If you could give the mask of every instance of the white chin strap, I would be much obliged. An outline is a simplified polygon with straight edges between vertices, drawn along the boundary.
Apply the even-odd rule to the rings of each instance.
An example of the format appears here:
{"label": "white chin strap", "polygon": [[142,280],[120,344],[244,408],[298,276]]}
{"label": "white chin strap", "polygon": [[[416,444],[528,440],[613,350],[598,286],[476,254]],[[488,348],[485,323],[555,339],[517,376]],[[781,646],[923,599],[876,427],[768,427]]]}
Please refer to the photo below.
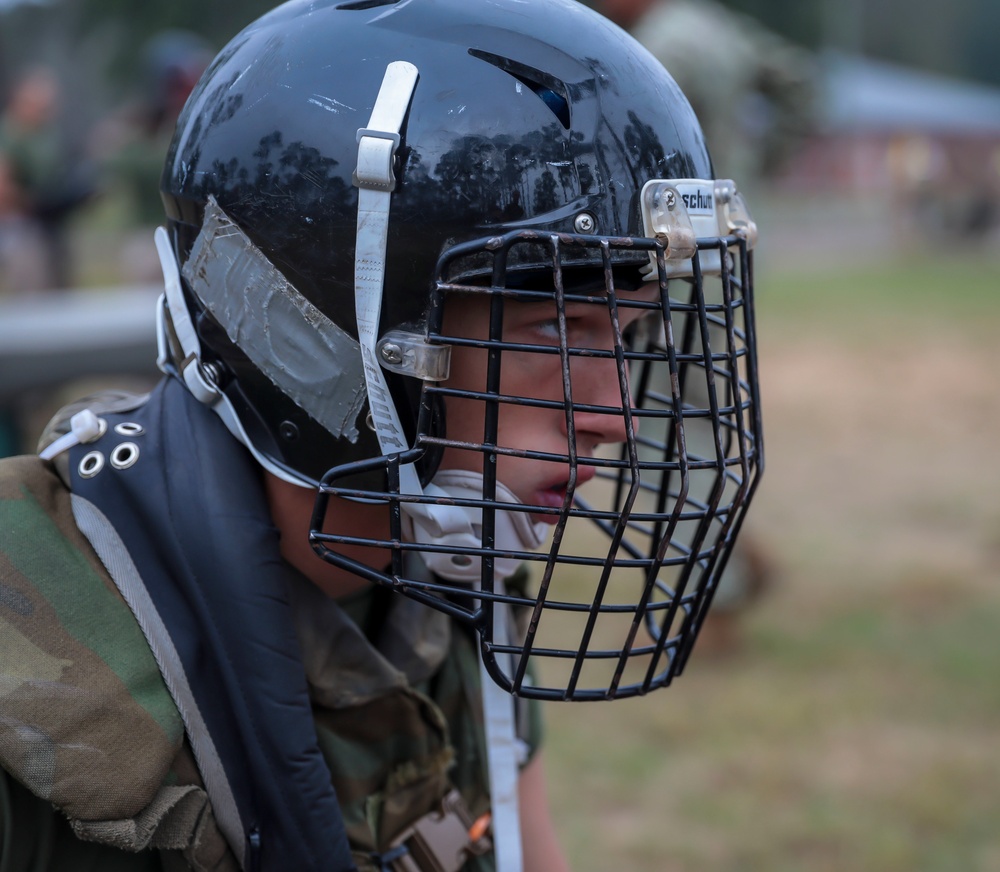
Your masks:
{"label": "white chin strap", "polygon": [[[415,543],[481,550],[483,532],[482,509],[478,507],[460,507],[468,522],[467,529],[457,532],[443,531],[440,525],[429,526],[427,517],[434,511],[411,515],[407,514],[404,506],[404,536]],[[532,522],[528,513],[521,511],[496,511],[494,544],[495,550],[519,552],[537,550],[544,543],[548,528],[545,524]],[[472,584],[480,582],[482,559],[480,555],[434,552],[422,552],[422,558],[430,570],[444,579]],[[431,484],[424,488],[424,495],[482,501],[484,481],[481,474],[465,470],[443,470],[436,475]],[[515,557],[495,557],[494,574],[497,579],[504,579],[512,575],[524,561]],[[510,490],[498,482],[496,486],[496,502],[520,505],[520,502]]]}
{"label": "white chin strap", "polygon": [[[523,867],[518,790],[519,767],[525,762],[527,748],[517,735],[513,699],[488,674],[484,661],[480,657],[480,677],[482,690],[497,872],[521,872]],[[482,509],[478,507],[460,507],[468,521],[469,529],[461,532],[443,532],[438,524],[431,530],[425,520],[438,506],[423,507],[429,511],[419,514],[407,514],[404,504],[404,537],[412,542],[478,550],[482,548]],[[494,523],[494,546],[496,550],[518,552],[537,550],[543,545],[548,531],[547,524],[531,522],[528,512],[497,510]],[[421,555],[427,566],[440,577],[478,587],[481,581],[482,557],[477,554],[458,554],[426,551]],[[424,490],[424,495],[483,501],[484,481],[482,474],[465,470],[441,470]],[[510,606],[498,601],[494,607],[494,642],[502,646],[508,643],[512,620]],[[515,557],[495,557],[494,562],[494,591],[503,594],[503,580],[513,574],[524,561]],[[517,506],[521,503],[508,488],[496,482],[496,501]],[[497,658],[510,660],[509,654],[496,654]],[[510,675],[513,671],[509,662],[504,670]]]}
{"label": "white chin strap", "polygon": [[[378,359],[377,346],[385,272],[391,193],[395,188],[394,157],[400,142],[400,131],[419,76],[416,66],[403,61],[389,63],[367,127],[358,131],[358,161],[353,180],[359,191],[355,260],[355,297],[357,324],[372,422],[383,454],[387,456],[404,452],[408,444]],[[490,781],[496,872],[521,872],[523,865],[517,787],[519,770],[513,699],[486,674],[484,665],[480,665]],[[405,503],[403,511],[414,541],[459,543],[481,549],[481,511],[479,536],[474,530],[475,512],[453,506]],[[433,492],[434,485],[423,489],[413,464],[405,464],[399,468],[401,493],[416,496]],[[431,570],[447,579],[456,580],[454,555],[424,554]],[[441,495],[448,495],[443,488],[461,485],[481,500],[483,482],[464,481],[461,474],[455,482],[437,484]],[[481,557],[461,556],[468,564],[460,576],[462,581],[480,577]],[[506,620],[508,608],[496,608],[496,613]],[[503,577],[517,566],[495,570]]]}

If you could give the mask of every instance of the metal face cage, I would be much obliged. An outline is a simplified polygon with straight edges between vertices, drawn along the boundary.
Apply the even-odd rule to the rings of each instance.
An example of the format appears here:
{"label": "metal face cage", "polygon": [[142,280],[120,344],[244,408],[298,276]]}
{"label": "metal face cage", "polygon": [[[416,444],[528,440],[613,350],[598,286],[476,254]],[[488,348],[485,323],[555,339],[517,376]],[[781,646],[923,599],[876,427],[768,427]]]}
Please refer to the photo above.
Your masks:
{"label": "metal face cage", "polygon": [[[312,546],[325,560],[446,612],[475,628],[488,672],[500,686],[519,696],[563,700],[629,698],[667,685],[684,669],[762,471],[763,453],[752,290],[752,255],[741,235],[701,240],[684,270],[668,262],[662,244],[652,239],[613,238],[521,231],[454,247],[441,259],[427,330],[428,343],[452,346],[451,377],[424,383],[415,443],[408,452],[335,468],[323,478],[312,523]],[[480,521],[481,543],[413,542],[405,516],[416,506],[460,506]],[[482,474],[481,492],[401,494],[399,467],[434,452],[441,456],[440,470],[455,466]],[[330,496],[386,505],[388,532],[367,538],[322,531]],[[538,549],[512,544],[498,535],[504,515],[520,515],[545,530]],[[443,556],[475,570],[472,583],[447,580],[426,571],[425,561]],[[510,327],[525,306],[548,308],[551,318],[527,338]],[[506,269],[528,246],[548,259],[544,277]],[[476,331],[445,314],[459,296],[485,313]],[[352,472],[384,467],[387,485],[382,492],[349,487]],[[467,281],[448,279],[471,259],[480,264],[488,255],[493,275]],[[385,549],[381,557],[361,563],[337,552],[343,544]],[[652,254],[648,282],[637,281],[638,269],[619,265],[639,250]],[[532,479],[535,469],[542,484],[556,477],[562,484],[548,491],[510,484]],[[531,415],[538,423],[538,439],[510,424]],[[516,503],[498,483],[515,490]],[[508,566],[522,567],[504,580]],[[443,405],[447,424],[439,425]]]}

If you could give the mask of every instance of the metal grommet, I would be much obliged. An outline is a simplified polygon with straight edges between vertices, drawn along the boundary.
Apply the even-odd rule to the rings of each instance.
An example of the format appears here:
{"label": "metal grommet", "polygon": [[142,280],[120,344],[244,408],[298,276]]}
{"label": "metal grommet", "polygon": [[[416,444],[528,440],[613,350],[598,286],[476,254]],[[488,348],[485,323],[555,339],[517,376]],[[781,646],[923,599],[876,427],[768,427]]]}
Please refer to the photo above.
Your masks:
{"label": "metal grommet", "polygon": [[94,450],[89,452],[81,458],[78,467],[78,471],[81,477],[88,479],[94,477],[103,469],[105,462],[105,458],[102,452]]}
{"label": "metal grommet", "polygon": [[132,442],[123,442],[116,446],[112,451],[110,455],[110,462],[113,467],[120,470],[126,469],[134,465],[137,461],[140,453],[138,445]]}
{"label": "metal grommet", "polygon": [[590,212],[581,212],[574,218],[574,227],[577,232],[583,234],[592,234],[595,230],[597,225],[595,217]]}
{"label": "metal grommet", "polygon": [[371,411],[368,411],[366,418],[366,427],[373,432],[377,432],[373,416]]}
{"label": "metal grommet", "polygon": [[114,430],[117,434],[124,436],[134,436],[143,435],[145,431],[143,425],[133,422],[123,422],[115,425]]}

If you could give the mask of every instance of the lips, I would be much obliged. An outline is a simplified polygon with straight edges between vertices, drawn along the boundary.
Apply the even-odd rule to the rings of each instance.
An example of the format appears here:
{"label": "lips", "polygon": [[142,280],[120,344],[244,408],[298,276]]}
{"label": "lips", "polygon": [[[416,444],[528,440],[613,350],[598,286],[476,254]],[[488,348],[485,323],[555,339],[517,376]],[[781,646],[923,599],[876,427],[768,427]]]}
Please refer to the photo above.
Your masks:
{"label": "lips", "polygon": [[[556,509],[561,509],[564,504],[569,484],[569,479],[561,478],[541,487],[535,491],[532,502],[535,506]],[[578,467],[575,486],[578,488],[594,477],[597,471],[592,467]],[[544,513],[532,516],[537,521],[552,525],[556,524],[560,518],[557,514]]]}

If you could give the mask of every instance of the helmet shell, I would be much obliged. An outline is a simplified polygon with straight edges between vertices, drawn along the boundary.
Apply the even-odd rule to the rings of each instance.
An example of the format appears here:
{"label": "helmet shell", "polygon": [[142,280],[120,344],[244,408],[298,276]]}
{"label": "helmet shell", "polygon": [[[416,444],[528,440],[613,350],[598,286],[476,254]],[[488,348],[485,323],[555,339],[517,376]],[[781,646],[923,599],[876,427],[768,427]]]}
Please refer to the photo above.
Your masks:
{"label": "helmet shell", "polygon": [[[381,332],[424,322],[439,256],[455,244],[520,228],[572,233],[587,225],[589,234],[618,237],[644,236],[639,193],[649,178],[712,178],[712,169],[701,130],[686,99],[663,67],[625,32],[574,0],[357,0],[350,2],[291,0],[250,25],[221,52],[194,90],[179,120],[162,179],[162,192],[179,261],[183,263],[199,230],[205,203],[210,195],[310,302],[350,335],[356,337],[354,263],[358,192],[352,181],[357,155],[357,131],[367,126],[387,64],[401,59],[416,65],[420,76],[401,133],[387,244]],[[223,363],[224,385],[257,449],[313,481],[334,463],[380,455],[373,435],[364,430],[353,445],[325,432],[255,368],[203,311],[197,322],[207,356]],[[416,421],[416,391],[411,378],[388,376],[405,427]],[[511,269],[538,269],[552,266],[525,246]],[[465,279],[481,268],[472,257],[464,266]]]}

